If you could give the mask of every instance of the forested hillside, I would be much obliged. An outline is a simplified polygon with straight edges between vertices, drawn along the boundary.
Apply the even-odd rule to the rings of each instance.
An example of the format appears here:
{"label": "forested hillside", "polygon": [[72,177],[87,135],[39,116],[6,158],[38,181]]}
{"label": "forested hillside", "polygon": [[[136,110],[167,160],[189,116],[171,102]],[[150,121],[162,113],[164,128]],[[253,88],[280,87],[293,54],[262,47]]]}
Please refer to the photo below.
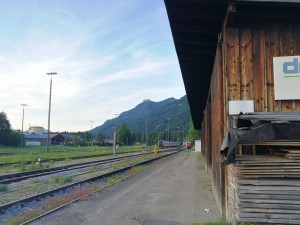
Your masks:
{"label": "forested hillside", "polygon": [[179,99],[169,98],[160,102],[152,102],[154,101],[143,102],[132,109],[128,111],[121,113],[118,117],[114,119],[108,120],[102,125],[94,128],[91,132],[95,135],[100,134],[103,138],[103,136],[108,138],[112,136],[114,130],[115,124],[117,128],[124,123],[128,126],[127,127],[133,134],[137,135],[144,134],[146,130],[146,117],[147,119],[147,131],[149,135],[158,135],[163,136],[167,131],[169,127],[170,134],[170,139],[179,139],[184,134],[186,135],[189,128],[189,124],[191,119],[190,111],[186,95]]}

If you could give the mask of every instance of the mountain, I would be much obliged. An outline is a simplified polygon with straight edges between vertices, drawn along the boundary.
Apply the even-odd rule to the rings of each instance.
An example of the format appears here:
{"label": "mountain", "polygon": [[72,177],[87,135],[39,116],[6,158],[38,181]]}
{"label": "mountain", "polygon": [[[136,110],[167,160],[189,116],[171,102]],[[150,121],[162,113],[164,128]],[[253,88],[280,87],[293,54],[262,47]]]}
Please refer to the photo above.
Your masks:
{"label": "mountain", "polygon": [[128,111],[123,112],[117,117],[113,119],[108,120],[102,125],[94,128],[91,131],[92,134],[101,133],[107,136],[111,136],[114,130],[115,124],[117,128],[121,123],[126,123],[129,130],[134,133],[141,133],[145,132],[146,128],[146,116],[147,118],[147,132],[150,133],[162,132],[168,129],[169,126],[170,131],[177,132],[182,131],[187,132],[191,118],[190,110],[186,95],[179,99],[169,98],[159,102],[147,101],[146,103],[145,101],[139,104],[134,108]]}

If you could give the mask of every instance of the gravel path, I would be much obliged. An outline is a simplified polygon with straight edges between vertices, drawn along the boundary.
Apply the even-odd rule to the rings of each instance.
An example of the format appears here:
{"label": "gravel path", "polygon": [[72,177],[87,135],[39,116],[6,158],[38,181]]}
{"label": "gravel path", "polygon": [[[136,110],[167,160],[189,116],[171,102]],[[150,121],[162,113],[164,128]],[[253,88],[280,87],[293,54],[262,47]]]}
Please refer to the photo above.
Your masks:
{"label": "gravel path", "polygon": [[218,210],[209,185],[209,175],[202,169],[201,162],[196,157],[201,153],[189,152],[182,152],[168,159],[152,168],[147,170],[102,191],[93,195],[88,199],[75,203],[61,210],[30,224],[54,225],[59,224],[69,225],[82,224],[94,225],[98,224],[105,225],[166,225],[189,224],[197,222],[217,221],[221,219],[221,215]]}

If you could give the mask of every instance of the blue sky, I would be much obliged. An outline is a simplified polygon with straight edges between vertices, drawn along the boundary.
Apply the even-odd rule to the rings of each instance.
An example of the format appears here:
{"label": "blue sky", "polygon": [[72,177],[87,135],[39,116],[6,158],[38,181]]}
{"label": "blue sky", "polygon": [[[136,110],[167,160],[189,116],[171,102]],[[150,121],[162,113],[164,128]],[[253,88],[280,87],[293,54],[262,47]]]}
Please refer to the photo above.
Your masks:
{"label": "blue sky", "polygon": [[58,76],[53,76],[51,119],[51,131],[85,131],[90,129],[91,125],[95,127],[114,117],[114,114],[129,110],[147,98],[157,102],[170,97],[180,98],[185,95],[185,91],[163,0],[43,0],[0,0],[0,101],[0,110],[6,113],[13,129],[21,129],[22,121],[22,104],[29,104],[25,108],[24,129],[28,129],[29,125],[47,127],[49,97],[50,77],[45,74],[51,72],[57,72]]}

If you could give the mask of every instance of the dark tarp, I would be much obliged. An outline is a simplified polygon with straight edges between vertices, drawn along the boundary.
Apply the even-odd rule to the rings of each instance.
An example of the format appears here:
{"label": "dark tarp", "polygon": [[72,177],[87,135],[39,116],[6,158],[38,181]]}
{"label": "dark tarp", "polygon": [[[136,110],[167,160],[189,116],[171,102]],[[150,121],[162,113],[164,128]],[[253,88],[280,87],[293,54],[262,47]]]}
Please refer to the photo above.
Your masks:
{"label": "dark tarp", "polygon": [[237,144],[257,144],[261,142],[270,141],[285,141],[300,140],[300,121],[291,121],[283,120],[277,121],[274,118],[270,121],[268,121],[267,117],[262,120],[259,120],[259,115],[255,120],[254,125],[253,122],[249,123],[251,121],[246,119],[241,119],[241,117],[246,117],[240,114],[237,124],[246,124],[249,126],[243,127],[239,127],[230,129],[227,134],[223,141],[221,148],[221,154],[227,155],[227,159],[222,164],[229,164],[235,162],[235,154],[233,150]]}

